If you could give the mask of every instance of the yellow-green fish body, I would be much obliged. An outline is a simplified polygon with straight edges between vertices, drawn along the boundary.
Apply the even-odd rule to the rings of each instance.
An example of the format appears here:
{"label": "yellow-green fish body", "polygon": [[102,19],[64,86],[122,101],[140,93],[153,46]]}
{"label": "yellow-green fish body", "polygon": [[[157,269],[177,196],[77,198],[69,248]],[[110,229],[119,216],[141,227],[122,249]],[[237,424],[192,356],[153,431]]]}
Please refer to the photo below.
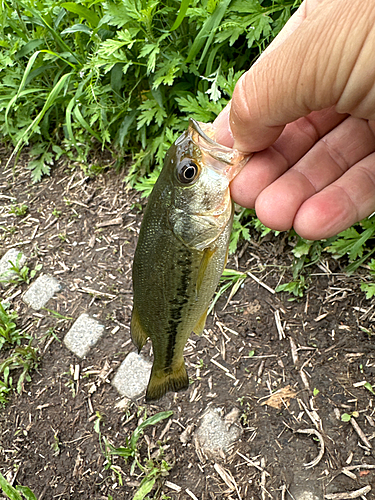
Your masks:
{"label": "yellow-green fish body", "polygon": [[161,398],[166,392],[187,388],[189,383],[183,356],[184,347],[192,331],[199,334],[203,331],[208,307],[225,266],[233,217],[233,206],[229,191],[229,183],[246,159],[240,152],[218,145],[204,134],[197,122],[191,120],[188,130],[178,138],[168,152],[163,169],[150,195],[142,223],[133,265],[133,279],[134,301],[131,328],[132,339],[140,351],[149,336],[152,340],[154,361],[146,396],[147,401]]}

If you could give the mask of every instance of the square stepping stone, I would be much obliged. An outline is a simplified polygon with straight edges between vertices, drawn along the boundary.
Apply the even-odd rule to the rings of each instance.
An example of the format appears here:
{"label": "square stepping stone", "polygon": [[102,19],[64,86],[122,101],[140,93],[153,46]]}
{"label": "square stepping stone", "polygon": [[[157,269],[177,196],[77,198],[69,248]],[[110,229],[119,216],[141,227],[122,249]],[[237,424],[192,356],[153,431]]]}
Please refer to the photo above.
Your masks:
{"label": "square stepping stone", "polygon": [[26,292],[23,297],[23,301],[32,308],[36,310],[43,308],[56,292],[60,291],[62,287],[56,278],[46,274],[39,276]]}
{"label": "square stepping stone", "polygon": [[80,315],[66,335],[64,341],[66,347],[79,357],[85,357],[91,348],[95,345],[104,332],[105,326],[95,319],[90,317],[86,312]]}
{"label": "square stepping stone", "polygon": [[147,387],[152,367],[152,363],[143,358],[142,356],[135,353],[131,351],[122,363],[116,373],[112,381],[112,384],[122,396],[124,396],[130,399],[135,399],[141,396],[145,391]]}
{"label": "square stepping stone", "polygon": [[[26,257],[19,249],[15,248],[11,248],[6,252],[0,260],[0,280],[10,279],[16,275],[13,271],[10,271],[11,266],[10,261],[15,265],[17,260],[18,255],[21,254],[21,257],[19,263],[20,269],[24,265],[26,261]],[[6,284],[5,282],[1,284]]]}
{"label": "square stepping stone", "polygon": [[221,413],[221,409],[217,408],[207,410],[202,419],[201,424],[194,434],[196,447],[202,451],[207,456],[205,457],[225,456],[225,452],[230,451],[230,447],[237,441],[238,441],[243,431],[240,425],[233,422],[229,419],[222,418]]}

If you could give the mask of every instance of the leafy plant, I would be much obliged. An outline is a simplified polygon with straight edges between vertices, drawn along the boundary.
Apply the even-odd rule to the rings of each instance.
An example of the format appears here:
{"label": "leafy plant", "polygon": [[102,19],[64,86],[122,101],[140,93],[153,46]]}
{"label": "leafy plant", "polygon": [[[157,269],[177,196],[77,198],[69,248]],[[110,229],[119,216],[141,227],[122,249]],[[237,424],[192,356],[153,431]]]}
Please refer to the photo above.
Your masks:
{"label": "leafy plant", "polygon": [[294,257],[292,265],[292,280],[287,283],[279,285],[276,289],[276,293],[283,291],[288,292],[296,297],[302,297],[306,289],[308,288],[310,279],[306,274],[307,268],[319,262],[321,255],[327,244],[325,241],[316,241],[306,240],[297,235],[294,231],[291,231],[289,237],[298,239],[292,251]]}
{"label": "leafy plant", "polygon": [[361,286],[361,290],[365,292],[367,300],[375,296],[375,259],[371,259],[371,260],[368,265],[370,272],[370,276],[372,280],[371,282],[367,283],[362,283]]}
{"label": "leafy plant", "polygon": [[16,489],[8,482],[4,476],[0,472],[0,487],[3,493],[11,500],[23,500],[24,498],[27,500],[37,500],[37,498],[34,494],[28,487],[17,485]]}
{"label": "leafy plant", "polygon": [[54,162],[63,154],[85,166],[87,158],[99,149],[109,149],[120,158],[131,155],[135,161],[127,179],[133,184],[153,167],[162,164],[166,150],[186,126],[190,116],[203,121],[212,121],[226,103],[238,79],[265,46],[279,31],[299,2],[292,0],[253,0],[244,2],[239,0],[198,0],[177,2],[173,0],[111,0],[89,4],[76,1],[55,3],[50,0],[41,0],[37,5],[30,0],[13,0],[2,7],[0,41],[2,48],[0,98],[0,137],[16,146],[10,162],[25,144],[31,144],[31,162],[27,165],[35,182],[48,173]]}
{"label": "leafy plant", "polygon": [[[139,448],[139,441],[147,427],[155,425],[161,421],[170,417],[174,411],[164,411],[147,418],[140,424],[136,428],[130,438],[126,438],[125,446],[115,448],[107,439],[101,435],[100,425],[102,418],[99,414],[93,429],[99,434],[99,440],[104,442],[104,447],[103,452],[107,460],[106,468],[112,470],[117,474],[120,484],[122,484],[121,474],[116,468],[112,460],[112,456],[118,456],[124,458],[125,462],[132,461],[131,466],[131,471],[138,467],[143,477],[139,487],[132,500],[142,500],[150,493],[158,479],[167,475],[171,467],[163,458],[164,449],[159,443],[159,453],[157,457],[148,457],[142,461]],[[156,493],[154,498],[157,498]]]}
{"label": "leafy plant", "polygon": [[220,279],[220,283],[223,283],[218,290],[215,295],[208,310],[209,315],[216,303],[219,299],[228,289],[232,287],[229,296],[227,300],[227,304],[235,294],[244,282],[247,277],[247,274],[235,270],[229,269],[224,269],[223,273]]}
{"label": "leafy plant", "polygon": [[21,267],[20,263],[22,258],[22,254],[20,252],[16,258],[16,262],[9,261],[11,267],[3,274],[9,278],[0,279],[0,283],[3,282],[7,282],[12,284],[16,284],[22,282],[29,284],[31,280],[35,277],[36,273],[42,269],[42,264],[37,264],[34,269],[30,271],[30,268],[25,265]]}
{"label": "leafy plant", "polygon": [[0,302],[0,351],[4,345],[7,344],[11,346],[15,344],[19,345],[22,337],[19,330],[16,325],[15,321],[18,317],[17,312],[13,311],[12,312],[8,311],[8,307],[6,307]]}
{"label": "leafy plant", "polygon": [[[4,405],[7,401],[13,387],[13,381],[12,372],[16,373],[18,377],[16,385],[16,389],[18,393],[22,392],[25,381],[31,381],[30,372],[38,367],[39,358],[36,349],[31,346],[32,338],[19,330],[15,322],[19,315],[14,311],[8,311],[7,307],[0,303],[0,353],[6,349],[10,350],[9,354],[4,358],[0,359],[0,404]],[[27,344],[22,345],[22,341],[27,341]]]}
{"label": "leafy plant", "polygon": [[16,215],[18,217],[24,217],[28,211],[28,206],[24,204],[19,204],[21,205],[14,205],[9,209],[9,213],[12,214]]}

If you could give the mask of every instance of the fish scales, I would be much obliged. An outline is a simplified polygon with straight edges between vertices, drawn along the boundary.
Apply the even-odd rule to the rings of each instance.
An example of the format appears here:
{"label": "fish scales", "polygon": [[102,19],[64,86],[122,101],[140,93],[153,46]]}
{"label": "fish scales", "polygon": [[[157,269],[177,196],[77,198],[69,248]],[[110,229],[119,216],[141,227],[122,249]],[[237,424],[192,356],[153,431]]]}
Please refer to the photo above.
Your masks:
{"label": "fish scales", "polygon": [[[219,165],[216,158],[207,160],[209,153],[204,148],[215,146],[224,149],[206,137],[196,122],[191,122],[188,131],[181,136],[169,150],[163,169],[149,198],[143,219],[133,263],[133,281],[134,299],[131,328],[133,342],[140,350],[150,336],[153,345],[154,361],[146,396],[147,401],[158,399],[168,391],[175,391],[187,388],[189,383],[183,356],[184,347],[192,331],[199,334],[203,331],[208,307],[225,265],[233,217],[233,205],[229,195],[229,176],[217,171]],[[236,156],[236,162],[245,161],[244,157]]]}

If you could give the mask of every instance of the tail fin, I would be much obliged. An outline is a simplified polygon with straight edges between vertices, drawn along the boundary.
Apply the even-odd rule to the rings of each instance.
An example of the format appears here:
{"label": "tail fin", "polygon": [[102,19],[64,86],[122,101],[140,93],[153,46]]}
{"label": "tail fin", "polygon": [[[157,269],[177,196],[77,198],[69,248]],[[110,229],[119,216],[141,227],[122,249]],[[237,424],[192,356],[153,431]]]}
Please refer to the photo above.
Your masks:
{"label": "tail fin", "polygon": [[154,367],[152,370],[146,394],[146,402],[160,399],[167,391],[177,391],[187,389],[189,385],[189,381],[184,361],[182,358],[182,362],[179,367],[167,375],[163,369],[154,370]]}

